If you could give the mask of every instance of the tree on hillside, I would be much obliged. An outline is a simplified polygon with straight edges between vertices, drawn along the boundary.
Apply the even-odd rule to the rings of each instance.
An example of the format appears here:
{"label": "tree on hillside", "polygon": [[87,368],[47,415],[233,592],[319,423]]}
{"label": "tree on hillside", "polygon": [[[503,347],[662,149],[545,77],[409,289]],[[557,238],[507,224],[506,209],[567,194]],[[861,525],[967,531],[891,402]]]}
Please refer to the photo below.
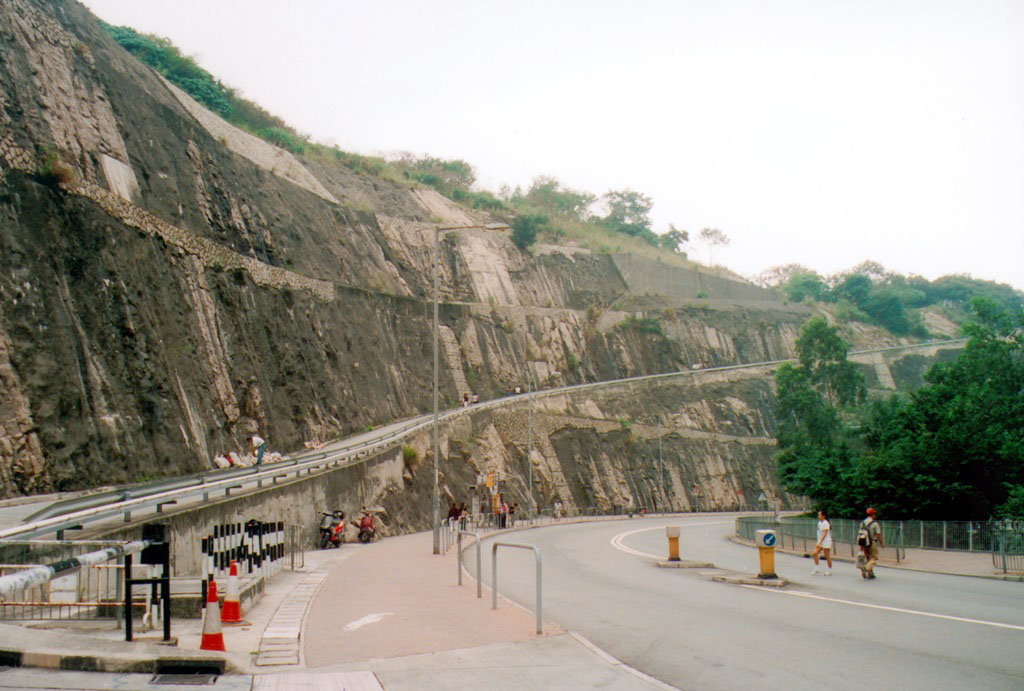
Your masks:
{"label": "tree on hillside", "polygon": [[583,221],[588,217],[590,208],[597,198],[592,194],[567,188],[554,178],[547,176],[540,176],[534,179],[528,191],[524,194],[512,194],[512,202],[518,206],[524,204],[531,207],[547,211],[556,216],[561,216],[578,221]]}
{"label": "tree on hillside", "polygon": [[763,287],[768,288],[779,287],[788,281],[791,276],[798,273],[806,273],[817,274],[813,270],[803,265],[795,263],[773,266],[763,271],[752,279],[754,283]]}
{"label": "tree on hillside", "polygon": [[791,275],[780,287],[793,302],[801,302],[805,299],[809,298],[814,300],[823,301],[830,296],[829,290],[822,277],[814,272],[798,272]]}
{"label": "tree on hillside", "polygon": [[514,242],[520,250],[525,250],[535,242],[539,232],[547,229],[548,221],[548,217],[542,214],[523,214],[516,217],[512,222],[512,237]]}
{"label": "tree on hillside", "polygon": [[640,237],[647,240],[656,239],[651,229],[649,214],[653,204],[651,198],[641,193],[628,190],[610,191],[601,197],[608,207],[608,213],[602,220],[602,224],[613,231],[636,237]]}
{"label": "tree on hillside", "polygon": [[[851,408],[865,397],[865,387],[862,375],[847,359],[848,346],[838,335],[836,327],[828,325],[822,317],[816,317],[804,325],[797,343],[798,365],[784,364],[776,373],[776,403],[777,437],[779,449],[778,464],[780,478],[788,490],[814,498],[827,510],[836,510],[853,500],[843,494],[837,494],[835,483],[841,478],[850,478],[855,471],[855,454],[848,441],[849,435],[845,429]],[[840,487],[851,487],[847,482]]]}
{"label": "tree on hillside", "polygon": [[708,266],[713,265],[713,252],[715,247],[720,246],[725,246],[730,244],[731,240],[725,233],[718,229],[714,228],[705,228],[701,230],[699,235],[703,243],[707,246],[709,254]]}
{"label": "tree on hillside", "polygon": [[670,223],[669,230],[660,236],[659,242],[660,246],[673,252],[685,254],[681,248],[689,241],[689,235],[686,230],[678,229]]}

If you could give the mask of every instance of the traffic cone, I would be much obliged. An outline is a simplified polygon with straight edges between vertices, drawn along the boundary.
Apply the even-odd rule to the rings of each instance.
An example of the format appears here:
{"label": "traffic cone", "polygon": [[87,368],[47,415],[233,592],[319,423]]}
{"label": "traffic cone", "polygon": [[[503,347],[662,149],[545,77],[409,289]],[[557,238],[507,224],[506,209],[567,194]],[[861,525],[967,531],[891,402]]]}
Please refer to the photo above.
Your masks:
{"label": "traffic cone", "polygon": [[200,648],[206,650],[226,652],[220,619],[217,591],[215,581],[211,580],[209,584],[206,611]]}
{"label": "traffic cone", "polygon": [[222,624],[240,624],[244,622],[241,616],[239,596],[238,577],[237,562],[233,559],[231,562],[226,594],[223,608],[220,619]]}

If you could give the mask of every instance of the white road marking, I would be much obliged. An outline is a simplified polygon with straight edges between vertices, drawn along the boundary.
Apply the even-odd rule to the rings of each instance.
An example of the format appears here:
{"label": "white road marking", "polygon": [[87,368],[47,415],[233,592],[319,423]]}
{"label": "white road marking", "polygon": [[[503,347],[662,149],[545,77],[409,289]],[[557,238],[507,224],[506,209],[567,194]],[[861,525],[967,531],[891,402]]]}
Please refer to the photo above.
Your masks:
{"label": "white road marking", "polygon": [[[657,526],[655,527],[647,527],[621,533],[611,538],[610,544],[621,551],[640,557],[653,559],[659,561],[667,558],[663,555],[657,555],[639,551],[626,546],[621,541],[631,535],[643,532],[659,530],[663,530],[665,526]],[[733,521],[714,521],[712,522],[691,523],[681,524],[680,527],[684,529],[694,527],[729,524]]]}
{"label": "white road marking", "polygon": [[854,601],[817,595],[802,591],[785,591],[773,589],[768,589],[758,586],[741,585],[741,586],[761,592],[793,596],[861,607],[954,621],[1015,630],[1024,631],[1024,626],[975,619],[895,607]]}
{"label": "white road marking", "polygon": [[344,626],[345,631],[353,631],[366,625],[381,621],[384,617],[392,615],[394,613],[387,612],[383,613],[376,613],[367,615]]}

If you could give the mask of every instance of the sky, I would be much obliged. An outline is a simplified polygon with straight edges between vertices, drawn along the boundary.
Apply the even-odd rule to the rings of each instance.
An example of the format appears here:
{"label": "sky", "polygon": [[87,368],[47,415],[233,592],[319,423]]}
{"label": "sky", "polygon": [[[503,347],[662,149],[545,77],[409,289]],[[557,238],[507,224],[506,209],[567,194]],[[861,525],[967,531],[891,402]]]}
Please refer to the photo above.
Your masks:
{"label": "sky", "polygon": [[[537,175],[552,176],[568,187],[593,193],[630,189],[652,197],[653,230],[719,228],[732,242],[714,250],[713,260],[749,277],[778,264],[799,263],[827,275],[872,259],[897,272],[933,278],[959,272],[1024,288],[1024,3],[1017,0],[718,0],[536,0],[392,0],[385,2],[346,0],[84,0],[85,5],[107,22],[167,37],[219,79],[318,141],[370,156],[404,151],[465,160],[475,167],[480,186],[496,192],[501,184],[526,188]],[[693,242],[690,256],[705,262],[708,250]]]}

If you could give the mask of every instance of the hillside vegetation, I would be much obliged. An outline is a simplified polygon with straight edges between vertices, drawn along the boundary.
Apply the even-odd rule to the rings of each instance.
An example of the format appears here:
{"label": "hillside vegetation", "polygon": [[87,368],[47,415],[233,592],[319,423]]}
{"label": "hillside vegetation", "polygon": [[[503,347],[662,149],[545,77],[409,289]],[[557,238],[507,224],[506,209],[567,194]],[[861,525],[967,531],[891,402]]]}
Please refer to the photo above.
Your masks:
{"label": "hillside vegetation", "polygon": [[[362,155],[319,144],[215,78],[165,38],[137,33],[133,28],[102,25],[119,44],[229,122],[277,146],[322,164],[343,166],[355,172],[412,187],[425,186],[466,207],[485,212],[512,225],[515,243],[523,250],[540,241],[570,243],[601,253],[628,252],[683,266],[697,266],[686,258],[691,242],[699,242],[710,250],[730,242],[728,236],[716,228],[704,228],[693,239],[688,231],[672,226],[660,233],[654,231],[650,217],[653,199],[630,189],[609,191],[601,195],[568,187],[553,177],[539,175],[527,189],[503,187],[496,193],[478,187],[475,169],[468,162],[402,153],[389,158]],[[898,337],[932,338],[922,318],[922,308],[937,308],[945,318],[956,324],[966,323],[972,299],[985,296],[1010,313],[1024,307],[1024,294],[1006,285],[953,274],[931,281],[919,276],[904,276],[887,270],[877,262],[866,262],[827,278],[806,267],[794,264],[769,269],[753,280],[759,284],[783,290],[793,302],[819,302],[841,322],[862,322],[883,327]],[[717,273],[730,273],[719,267]]]}

